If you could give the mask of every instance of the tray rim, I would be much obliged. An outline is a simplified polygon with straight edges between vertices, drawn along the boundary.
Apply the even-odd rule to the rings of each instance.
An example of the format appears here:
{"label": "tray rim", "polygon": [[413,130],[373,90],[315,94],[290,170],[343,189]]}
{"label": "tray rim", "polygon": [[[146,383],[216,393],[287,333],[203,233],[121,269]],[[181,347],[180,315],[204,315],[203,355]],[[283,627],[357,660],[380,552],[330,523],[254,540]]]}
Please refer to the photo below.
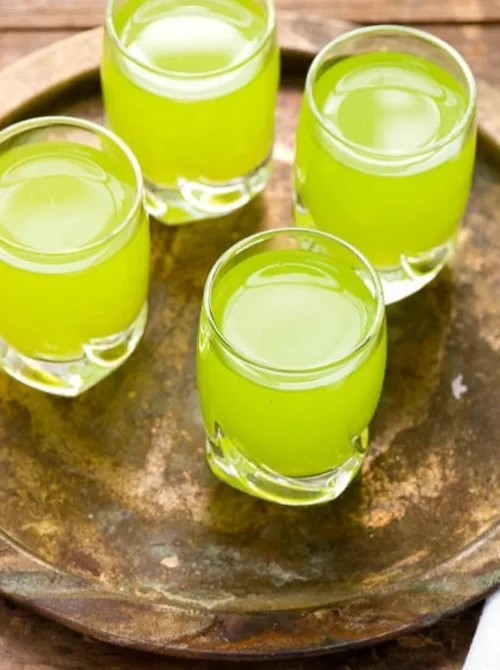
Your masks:
{"label": "tray rim", "polygon": [[[412,633],[471,606],[490,592],[500,580],[500,524],[487,532],[481,545],[488,543],[481,570],[468,574],[467,565],[478,550],[464,551],[451,559],[458,574],[463,576],[471,593],[460,600],[450,595],[450,603],[440,609],[438,614],[423,612],[411,622],[389,622],[389,628],[378,635],[349,639],[335,638],[335,625],[327,624],[320,633],[324,639],[289,650],[285,649],[287,639],[307,637],[311,622],[326,620],[343,605],[324,607],[311,611],[274,611],[267,613],[240,613],[204,610],[188,610],[152,600],[89,588],[89,582],[59,571],[56,566],[44,562],[0,530],[0,591],[12,599],[75,630],[115,644],[182,657],[201,658],[213,660],[258,660],[312,656],[379,643],[403,634]],[[32,105],[39,105],[44,98],[51,99],[82,80],[97,80],[103,29],[97,28],[56,42],[17,61],[0,71],[0,90],[7,90],[9,94],[0,100],[0,128]],[[293,57],[311,60],[321,46],[334,36],[356,26],[350,23],[292,12],[280,12],[280,45],[286,62]],[[162,618],[167,615],[184,617],[189,631],[165,641],[138,640],[125,633],[93,626],[91,600],[95,608],[111,602],[133,619],[145,609]],[[479,112],[480,137],[496,158],[500,158],[500,124],[495,121],[495,113],[500,107],[500,93],[485,81],[479,80],[480,101]],[[410,601],[416,598],[416,588],[439,586],[447,590],[440,580],[441,565],[436,568],[434,579],[431,575],[421,583],[402,582],[392,594],[383,594],[386,598],[401,595]],[[238,649],[216,641],[227,628],[247,628],[259,631],[250,638],[258,643]],[[372,612],[377,609],[377,594],[367,593],[365,598],[353,605]],[[17,587],[15,577],[21,563],[21,572],[35,575],[21,588]],[[276,634],[274,643],[266,638],[266,632],[271,626],[284,631]]]}

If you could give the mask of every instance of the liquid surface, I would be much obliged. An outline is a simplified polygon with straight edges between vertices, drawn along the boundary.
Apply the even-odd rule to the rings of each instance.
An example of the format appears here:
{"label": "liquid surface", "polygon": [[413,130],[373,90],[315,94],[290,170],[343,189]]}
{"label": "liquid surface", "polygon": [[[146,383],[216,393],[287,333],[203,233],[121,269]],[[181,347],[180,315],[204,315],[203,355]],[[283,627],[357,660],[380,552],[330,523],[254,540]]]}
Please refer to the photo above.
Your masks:
{"label": "liquid surface", "polygon": [[96,242],[110,234],[123,220],[133,204],[134,193],[101,165],[100,152],[88,146],[64,142],[47,142],[19,147],[0,157],[0,237],[36,252],[62,252],[74,250]]}
{"label": "liquid surface", "polygon": [[[122,164],[109,150],[104,153],[92,147],[69,142],[45,142],[20,146],[0,155],[0,315],[0,337],[20,354],[47,361],[67,361],[82,358],[85,345],[91,341],[121,333],[133,323],[145,303],[148,283],[149,249],[149,231],[147,218],[141,208],[120,233],[105,241],[107,236],[119,227],[130,213],[135,197],[134,187],[123,175],[130,177],[128,163]],[[85,252],[82,248],[101,241],[103,245]],[[76,250],[81,252],[73,256],[67,253]],[[62,255],[44,256],[55,252]]]}
{"label": "liquid surface", "polygon": [[467,107],[467,100],[464,90],[454,78],[444,70],[427,60],[409,54],[388,52],[364,54],[343,59],[330,66],[326,64],[323,73],[319,75],[314,91],[315,100],[328,123],[337,128],[340,134],[349,141],[376,152],[402,154],[423,149],[446,137],[462,119]]}
{"label": "liquid surface", "polygon": [[[390,52],[363,54],[324,64],[313,89],[314,99],[331,134],[319,131],[319,123],[306,98],[303,103],[297,136],[295,179],[297,198],[296,220],[302,225],[316,227],[339,236],[363,252],[378,270],[392,272],[414,263],[431,271],[434,262],[439,262],[441,250],[454,245],[470,191],[475,153],[476,133],[473,121],[451,140],[446,141],[464,118],[468,103],[467,94],[461,83],[436,64],[419,57]],[[442,140],[444,145],[436,150],[435,143]]]}
{"label": "liquid surface", "polygon": [[222,0],[155,0],[141,4],[125,22],[121,30],[121,39],[134,57],[148,65],[170,72],[196,74],[208,73],[236,65],[254,52],[266,31],[266,17],[257,4],[251,2]]}
{"label": "liquid surface", "polygon": [[375,315],[374,299],[361,279],[348,267],[340,263],[333,263],[317,254],[304,252],[276,251],[257,255],[243,262],[221,279],[214,296],[214,313],[224,335],[233,347],[250,359],[267,366],[295,370],[322,366],[347,356],[365,339]]}

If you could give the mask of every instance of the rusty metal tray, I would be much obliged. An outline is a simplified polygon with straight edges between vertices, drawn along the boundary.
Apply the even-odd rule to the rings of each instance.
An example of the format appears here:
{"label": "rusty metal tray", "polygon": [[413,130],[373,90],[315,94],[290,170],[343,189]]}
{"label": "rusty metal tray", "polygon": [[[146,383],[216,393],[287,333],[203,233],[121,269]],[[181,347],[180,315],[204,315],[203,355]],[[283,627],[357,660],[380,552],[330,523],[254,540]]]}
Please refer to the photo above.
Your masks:
{"label": "rusty metal tray", "polygon": [[[203,285],[212,262],[234,241],[262,226],[286,225],[290,220],[290,179],[293,138],[305,72],[312,54],[347,25],[291,13],[280,16],[284,76],[281,90],[274,179],[265,196],[229,218],[172,230],[153,223],[151,318],[143,345],[121,370],[75,402],[39,394],[0,374],[0,590],[20,602],[89,635],[123,645],[190,657],[257,658],[316,654],[379,641],[425,626],[476,601],[500,581],[500,448],[498,430],[500,395],[500,174],[496,163],[499,132],[495,121],[500,95],[481,83],[481,145],[471,206],[454,266],[429,288],[389,311],[390,360],[384,398],[374,425],[372,449],[361,477],[336,504],[307,510],[283,509],[245,496],[215,481],[205,465],[194,369],[195,334]],[[0,73],[0,125],[31,114],[68,113],[100,120],[102,112],[97,73],[101,34],[95,30],[59,43],[22,60]]]}

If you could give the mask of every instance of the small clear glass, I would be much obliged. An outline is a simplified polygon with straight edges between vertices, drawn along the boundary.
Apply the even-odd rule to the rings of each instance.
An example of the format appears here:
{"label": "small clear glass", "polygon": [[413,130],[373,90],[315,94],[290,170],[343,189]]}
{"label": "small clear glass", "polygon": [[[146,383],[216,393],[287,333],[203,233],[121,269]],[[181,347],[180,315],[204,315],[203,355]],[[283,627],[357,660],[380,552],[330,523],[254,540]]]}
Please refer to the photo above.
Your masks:
{"label": "small clear glass", "polygon": [[135,350],[146,326],[149,264],[149,223],[143,201],[143,183],[139,166],[134,156],[122,141],[100,126],[84,120],[65,117],[45,117],[18,123],[0,133],[0,345],[0,368],[16,379],[34,388],[60,396],[77,396],[117,369]]}
{"label": "small clear glass", "polygon": [[[207,459],[214,474],[228,484],[254,496],[285,505],[302,506],[327,502],[339,496],[354,478],[364,459],[368,443],[368,428],[381,396],[386,360],[386,333],[385,310],[379,277],[364,257],[348,244],[324,232],[296,228],[264,231],[241,241],[226,252],[213,267],[205,286],[198,337],[197,368],[200,399],[206,435]],[[242,291],[247,291],[248,303],[237,303]],[[262,356],[252,345],[263,346]]]}
{"label": "small clear glass", "polygon": [[439,273],[456,248],[461,222],[469,197],[474,166],[476,137],[476,85],[472,72],[463,57],[447,43],[425,32],[401,26],[374,26],[348,32],[328,45],[315,59],[308,74],[296,143],[295,175],[295,218],[297,225],[314,227],[335,234],[352,244],[366,256],[380,275],[387,305],[417,292]]}
{"label": "small clear glass", "polygon": [[279,75],[279,51],[277,42],[274,0],[200,0],[186,5],[182,0],[108,0],[104,49],[101,73],[106,115],[108,124],[131,148],[139,160],[145,178],[148,212],[166,224],[178,224],[225,215],[245,205],[265,188],[270,176]]}

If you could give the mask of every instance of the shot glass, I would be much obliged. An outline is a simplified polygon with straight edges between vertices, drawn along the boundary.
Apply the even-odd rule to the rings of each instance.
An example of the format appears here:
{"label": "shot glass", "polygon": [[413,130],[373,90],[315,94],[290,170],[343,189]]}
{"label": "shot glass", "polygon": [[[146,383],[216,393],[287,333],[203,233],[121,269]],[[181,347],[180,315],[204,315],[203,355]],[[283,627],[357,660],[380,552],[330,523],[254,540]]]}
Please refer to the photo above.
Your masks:
{"label": "shot glass", "polygon": [[247,203],[265,188],[270,175],[279,74],[279,52],[277,43],[274,0],[198,0],[188,3],[178,0],[110,0],[107,9],[104,51],[101,74],[107,121],[112,129],[130,146],[139,160],[145,178],[148,211],[163,223],[176,224],[225,215]]}
{"label": "shot glass", "polygon": [[444,41],[422,31],[398,26],[377,26],[352,31],[333,41],[316,57],[308,74],[296,143],[295,175],[295,218],[298,226],[312,226],[339,236],[353,245],[367,257],[380,275],[386,303],[395,302],[416,292],[436,277],[456,248],[461,222],[468,201],[474,164],[476,139],[476,84],[471,70],[460,54]]}
{"label": "shot glass", "polygon": [[260,498],[287,505],[310,505],[329,501],[339,496],[354,478],[364,459],[368,443],[368,427],[381,396],[386,360],[386,334],[384,301],[378,276],[364,257],[348,244],[326,233],[299,228],[264,231],[241,241],[226,252],[213,267],[206,283],[200,321],[197,354],[197,372],[208,462],[215,475],[232,486]]}
{"label": "shot glass", "polygon": [[0,334],[0,369],[29,386],[60,396],[77,396],[119,367],[136,348],[146,325],[149,257],[149,224],[143,203],[143,184],[139,165],[129,149],[107,130],[87,121],[65,117],[45,117],[16,124],[0,133]]}

